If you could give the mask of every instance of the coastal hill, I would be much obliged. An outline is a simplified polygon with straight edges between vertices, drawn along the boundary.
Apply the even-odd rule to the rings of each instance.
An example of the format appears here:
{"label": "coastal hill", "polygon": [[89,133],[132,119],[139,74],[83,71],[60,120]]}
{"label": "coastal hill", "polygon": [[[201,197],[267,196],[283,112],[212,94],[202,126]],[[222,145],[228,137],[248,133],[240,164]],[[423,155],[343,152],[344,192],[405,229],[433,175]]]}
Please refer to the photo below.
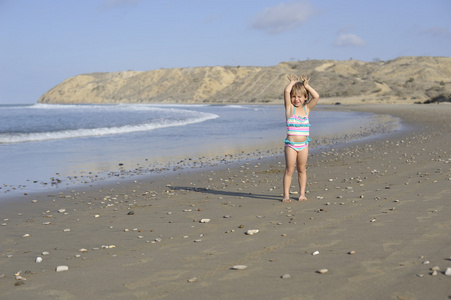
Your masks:
{"label": "coastal hill", "polygon": [[332,60],[313,60],[282,62],[275,66],[264,67],[226,66],[162,69],[147,71],[128,71],[109,73],[94,73],[78,75],[67,79],[41,96],[38,102],[63,104],[84,103],[106,104],[113,103],[165,103],[246,104],[281,103],[283,89],[288,82],[286,74],[307,74],[312,77],[311,84],[321,95],[323,104],[340,102],[345,103],[439,102],[451,100],[451,57],[400,57],[393,60],[366,62],[355,60],[340,61]]}

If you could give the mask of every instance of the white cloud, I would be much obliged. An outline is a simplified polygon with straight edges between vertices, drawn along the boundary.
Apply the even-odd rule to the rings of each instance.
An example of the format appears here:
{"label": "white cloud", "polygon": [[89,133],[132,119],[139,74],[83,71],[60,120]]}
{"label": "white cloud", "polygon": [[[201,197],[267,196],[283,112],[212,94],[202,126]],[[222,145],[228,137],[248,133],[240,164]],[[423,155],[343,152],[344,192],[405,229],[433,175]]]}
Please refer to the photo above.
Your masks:
{"label": "white cloud", "polygon": [[303,0],[301,1],[294,1],[282,3],[272,7],[267,8],[255,16],[252,25],[253,28],[265,31],[272,34],[276,34],[281,32],[290,30],[303,24],[307,21],[307,19],[316,13],[314,9],[308,1]]}
{"label": "white cloud", "polygon": [[335,46],[344,47],[348,46],[355,47],[361,47],[365,46],[366,42],[361,38],[354,34],[342,34],[335,40],[334,44]]}

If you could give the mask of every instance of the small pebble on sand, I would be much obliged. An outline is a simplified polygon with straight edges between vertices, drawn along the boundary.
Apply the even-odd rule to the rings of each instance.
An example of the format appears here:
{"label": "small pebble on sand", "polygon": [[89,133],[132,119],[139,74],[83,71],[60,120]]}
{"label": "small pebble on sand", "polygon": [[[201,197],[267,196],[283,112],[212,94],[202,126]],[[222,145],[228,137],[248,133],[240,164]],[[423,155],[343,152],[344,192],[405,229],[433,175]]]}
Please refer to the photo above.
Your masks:
{"label": "small pebble on sand", "polygon": [[289,274],[285,274],[280,277],[283,279],[290,279],[291,277],[291,275]]}
{"label": "small pebble on sand", "polygon": [[245,265],[236,265],[232,267],[232,269],[237,270],[242,270],[247,269],[247,266]]}
{"label": "small pebble on sand", "polygon": [[247,235],[253,235],[259,232],[259,230],[257,229],[252,229],[248,230],[244,233]]}
{"label": "small pebble on sand", "polygon": [[56,268],[56,272],[61,272],[70,270],[69,269],[69,267],[64,265],[61,265]]}

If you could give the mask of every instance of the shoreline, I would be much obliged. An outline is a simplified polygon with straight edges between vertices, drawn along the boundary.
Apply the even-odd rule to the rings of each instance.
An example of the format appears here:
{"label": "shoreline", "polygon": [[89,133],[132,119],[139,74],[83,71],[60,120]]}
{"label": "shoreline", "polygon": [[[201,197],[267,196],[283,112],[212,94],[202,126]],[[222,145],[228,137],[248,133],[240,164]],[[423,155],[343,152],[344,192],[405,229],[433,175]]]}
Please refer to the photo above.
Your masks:
{"label": "shoreline", "polygon": [[[263,299],[348,299],[427,298],[445,299],[451,295],[451,277],[444,274],[451,265],[449,230],[451,226],[450,187],[451,105],[401,105],[342,105],[349,110],[395,115],[412,130],[396,132],[381,138],[338,145],[311,154],[308,163],[308,202],[281,203],[281,182],[284,169],[283,152],[268,158],[246,160],[219,168],[177,173],[157,179],[74,189],[55,194],[28,195],[26,202],[1,204],[0,288],[2,299],[32,298],[87,299],[101,298],[116,299],[232,299],[258,296]],[[68,265],[69,271],[55,272],[56,266]],[[258,233],[251,236],[244,234],[248,229],[259,229]],[[234,265],[246,265],[246,270],[232,270]],[[16,280],[14,274],[19,273],[28,280]],[[436,275],[431,275],[435,266],[441,267]],[[38,256],[44,260],[40,263],[34,262]],[[317,273],[322,269],[328,269],[326,274]]]}
{"label": "shoreline", "polygon": [[[227,148],[223,147],[217,148],[215,153],[208,149],[193,151],[170,158],[157,156],[151,161],[146,158],[136,159],[121,158],[106,165],[106,171],[78,170],[61,172],[56,168],[53,174],[48,174],[49,177],[35,176],[26,180],[23,184],[5,185],[0,189],[0,203],[12,201],[23,196],[29,196],[46,193],[56,193],[74,189],[79,189],[88,186],[93,188],[117,181],[124,182],[131,181],[136,178],[140,180],[150,180],[155,177],[166,176],[171,176],[175,173],[193,169],[214,168],[223,165],[232,165],[246,160],[283,154],[283,147],[279,138],[275,139],[272,135],[268,140],[263,141],[259,140],[252,144],[241,144],[241,142],[231,143]],[[333,128],[331,132],[327,133],[322,129],[316,129],[312,133],[315,138],[310,145],[311,153],[352,141],[369,140],[380,137],[380,135],[388,135],[401,128],[399,120],[388,115],[376,114],[369,113],[369,116],[360,117],[364,123],[355,122],[354,127],[347,126],[343,128]],[[321,106],[317,111],[336,111],[346,113],[352,112],[348,109],[334,106]],[[346,114],[342,114],[341,120],[346,120]]]}

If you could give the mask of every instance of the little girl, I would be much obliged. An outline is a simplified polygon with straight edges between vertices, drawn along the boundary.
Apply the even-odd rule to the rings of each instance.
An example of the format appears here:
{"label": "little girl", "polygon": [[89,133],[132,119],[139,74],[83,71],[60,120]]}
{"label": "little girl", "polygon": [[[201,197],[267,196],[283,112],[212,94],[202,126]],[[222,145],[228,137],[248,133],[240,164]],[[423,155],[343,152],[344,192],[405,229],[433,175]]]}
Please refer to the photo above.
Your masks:
{"label": "little girl", "polygon": [[[284,99],[287,127],[287,136],[285,140],[285,153],[286,167],[283,179],[283,198],[282,202],[291,202],[290,196],[290,187],[295,167],[297,164],[298,178],[300,192],[299,201],[303,201],[307,200],[305,195],[306,185],[306,165],[308,156],[309,130],[310,125],[308,115],[318,102],[320,95],[309,84],[310,79],[305,75],[300,76],[301,82],[295,74],[287,77],[291,81],[286,87],[284,91]],[[309,95],[312,98],[309,100]]]}

